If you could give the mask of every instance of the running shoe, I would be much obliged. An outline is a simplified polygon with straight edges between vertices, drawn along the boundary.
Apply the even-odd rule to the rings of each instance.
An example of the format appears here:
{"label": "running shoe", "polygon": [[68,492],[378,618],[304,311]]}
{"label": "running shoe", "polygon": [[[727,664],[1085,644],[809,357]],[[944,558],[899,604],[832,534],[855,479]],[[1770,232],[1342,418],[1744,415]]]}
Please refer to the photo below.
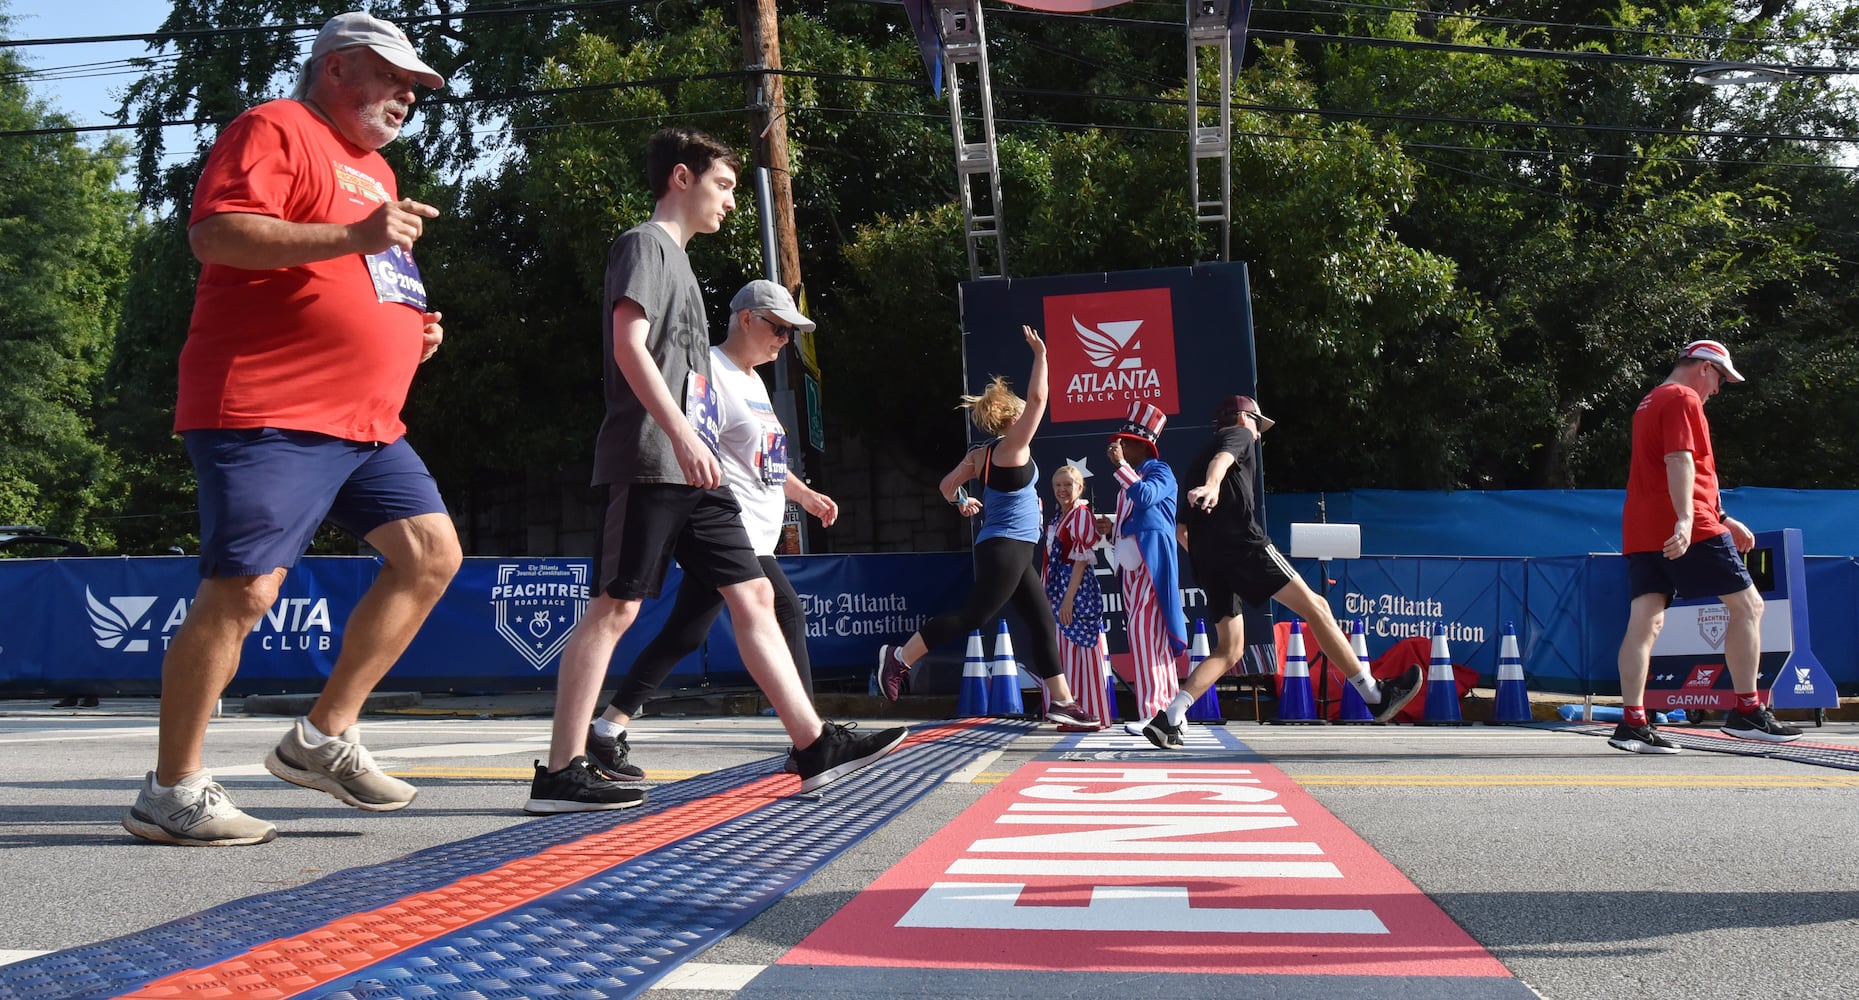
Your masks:
{"label": "running shoe", "polygon": [[1375,721],[1384,723],[1390,721],[1425,688],[1425,670],[1418,664],[1414,664],[1398,677],[1380,680],[1381,701],[1372,707]]}
{"label": "running shoe", "polygon": [[1623,721],[1618,725],[1608,742],[1610,746],[1627,752],[1645,754],[1676,754],[1681,752],[1681,748],[1666,738],[1650,725],[1632,726]]}
{"label": "running shoe", "polygon": [[411,803],[418,793],[416,787],[382,772],[360,741],[359,726],[351,726],[344,733],[318,746],[311,746],[305,736],[306,719],[300,717],[266,758],[265,766],[272,774],[291,783],[326,792],[339,800],[367,811],[395,811]]}
{"label": "running shoe", "polygon": [[524,812],[535,815],[626,809],[638,806],[646,800],[646,790],[606,780],[597,773],[586,757],[577,756],[559,771],[550,772],[540,761],[536,761],[530,796],[523,808]]}
{"label": "running shoe", "polygon": [[613,738],[601,736],[590,726],[587,742],[587,756],[591,765],[600,776],[608,780],[626,782],[643,780],[645,776],[643,769],[630,762],[630,749],[626,733],[622,732]]}
{"label": "running shoe", "polygon": [[152,842],[188,846],[242,846],[266,843],[276,838],[276,826],[244,813],[233,804],[223,788],[203,769],[184,778],[174,786],[158,794],[154,791],[155,773],[148,772],[134,805],[122,818],[122,826],[132,835]]}
{"label": "running shoe", "polygon": [[1754,712],[1731,710],[1721,731],[1724,735],[1742,739],[1774,743],[1786,743],[1795,741],[1804,735],[1802,730],[1779,722],[1774,717],[1769,708],[1765,706]]}
{"label": "running shoe", "polygon": [[880,690],[886,699],[893,702],[897,700],[910,669],[900,658],[895,646],[885,645],[880,647],[878,672]]}
{"label": "running shoe", "polygon": [[864,767],[882,758],[903,742],[908,733],[907,728],[900,727],[864,734],[855,734],[856,723],[839,724],[826,722],[820,737],[807,747],[793,752],[796,773],[801,777],[800,791],[805,792],[814,790]]}
{"label": "running shoe", "polygon": [[1182,728],[1169,724],[1166,711],[1158,713],[1143,729],[1141,734],[1159,749],[1181,749],[1185,747]]}
{"label": "running shoe", "polygon": [[1066,704],[1048,703],[1044,715],[1045,720],[1060,725],[1097,728],[1100,724],[1098,718],[1085,710],[1076,700]]}

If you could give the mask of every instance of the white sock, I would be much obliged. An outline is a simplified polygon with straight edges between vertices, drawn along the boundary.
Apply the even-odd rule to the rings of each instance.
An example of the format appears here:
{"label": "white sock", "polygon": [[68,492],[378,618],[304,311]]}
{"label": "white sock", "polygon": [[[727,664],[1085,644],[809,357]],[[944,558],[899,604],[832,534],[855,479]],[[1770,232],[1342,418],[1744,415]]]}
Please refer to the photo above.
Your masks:
{"label": "white sock", "polygon": [[302,718],[302,731],[306,745],[314,748],[322,746],[332,741],[335,737],[325,734],[309,720],[307,716]]}
{"label": "white sock", "polygon": [[626,732],[625,726],[600,716],[594,720],[592,724],[594,733],[602,738],[615,739]]}
{"label": "white sock", "polygon": [[1169,726],[1178,728],[1183,725],[1186,713],[1194,700],[1184,691],[1178,691],[1166,709],[1166,716]]}
{"label": "white sock", "polygon": [[1350,678],[1350,683],[1355,686],[1366,704],[1379,704],[1382,699],[1381,689],[1378,682],[1370,672],[1366,669]]}

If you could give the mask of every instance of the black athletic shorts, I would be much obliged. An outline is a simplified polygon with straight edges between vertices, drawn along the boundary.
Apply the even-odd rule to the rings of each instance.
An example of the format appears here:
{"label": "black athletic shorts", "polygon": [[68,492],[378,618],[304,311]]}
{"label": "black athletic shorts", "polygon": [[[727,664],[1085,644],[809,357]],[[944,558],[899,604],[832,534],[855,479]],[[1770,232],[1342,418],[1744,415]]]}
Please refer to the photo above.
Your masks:
{"label": "black athletic shorts", "polygon": [[763,572],[741,520],[739,507],[727,486],[708,490],[681,484],[621,483],[605,486],[605,514],[594,557],[600,592],[622,601],[658,597],[674,556],[685,572],[716,589],[762,578]]}
{"label": "black athletic shorts", "polygon": [[1215,623],[1242,613],[1241,602],[1258,605],[1266,603],[1297,576],[1288,562],[1269,542],[1251,545],[1230,543],[1207,545],[1199,544],[1190,536],[1189,556],[1195,583],[1207,596],[1209,617]]}

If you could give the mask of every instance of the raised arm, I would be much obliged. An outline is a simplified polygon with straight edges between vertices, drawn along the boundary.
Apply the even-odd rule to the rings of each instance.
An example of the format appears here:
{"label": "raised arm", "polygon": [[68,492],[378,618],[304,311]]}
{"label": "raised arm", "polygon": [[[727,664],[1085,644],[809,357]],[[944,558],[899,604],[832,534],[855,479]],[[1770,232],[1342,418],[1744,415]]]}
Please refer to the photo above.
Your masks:
{"label": "raised arm", "polygon": [[1027,389],[1025,406],[1020,416],[1006,431],[996,449],[1002,460],[999,464],[1008,467],[1023,465],[1030,460],[1030,443],[1042,420],[1047,407],[1049,391],[1046,347],[1038,332],[1028,326],[1023,326],[1023,334],[1033,353],[1033,361]]}

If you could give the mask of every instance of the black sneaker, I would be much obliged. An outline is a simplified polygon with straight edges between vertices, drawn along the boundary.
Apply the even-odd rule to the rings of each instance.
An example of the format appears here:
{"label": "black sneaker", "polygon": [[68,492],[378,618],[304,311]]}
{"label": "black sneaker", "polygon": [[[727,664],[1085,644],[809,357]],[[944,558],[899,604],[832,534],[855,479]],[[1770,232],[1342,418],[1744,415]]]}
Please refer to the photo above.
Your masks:
{"label": "black sneaker", "polygon": [[880,648],[879,656],[878,679],[881,692],[886,699],[893,702],[897,700],[911,668],[900,659],[896,646],[884,645]]}
{"label": "black sneaker", "polygon": [[550,772],[540,761],[536,762],[530,797],[523,808],[524,812],[535,815],[623,809],[638,806],[646,800],[646,793],[643,789],[630,787],[604,779],[598,775],[585,757],[576,757],[560,771]]}
{"label": "black sneaker", "polygon": [[1681,752],[1681,748],[1667,739],[1649,724],[1635,727],[1621,721],[1607,744],[1617,749],[1638,754],[1676,754]]}
{"label": "black sneaker", "polygon": [[1182,728],[1170,725],[1165,711],[1157,714],[1142,730],[1142,735],[1159,749],[1180,749],[1185,747]]}
{"label": "black sneaker", "polygon": [[783,772],[789,774],[799,774],[799,766],[797,762],[797,752],[795,748],[790,746],[784,758],[784,765]]}
{"label": "black sneaker", "polygon": [[1803,730],[1777,722],[1768,707],[1761,707],[1756,712],[1731,711],[1721,729],[1723,735],[1743,739],[1775,743],[1787,743],[1799,739],[1803,734]]}
{"label": "black sneaker", "polygon": [[793,752],[796,773],[801,777],[800,792],[812,791],[878,760],[896,748],[908,734],[907,728],[901,727],[865,734],[853,734],[856,723],[840,724],[826,722],[820,737],[807,747]]}
{"label": "black sneaker", "polygon": [[1419,664],[1414,664],[1398,677],[1380,680],[1381,701],[1372,707],[1375,722],[1388,723],[1423,690],[1425,683],[1425,672]]}
{"label": "black sneaker", "polygon": [[592,768],[601,777],[611,781],[629,782],[642,780],[646,777],[643,769],[629,762],[630,750],[626,732],[622,732],[615,738],[602,737],[590,726],[587,742],[587,757]]}

